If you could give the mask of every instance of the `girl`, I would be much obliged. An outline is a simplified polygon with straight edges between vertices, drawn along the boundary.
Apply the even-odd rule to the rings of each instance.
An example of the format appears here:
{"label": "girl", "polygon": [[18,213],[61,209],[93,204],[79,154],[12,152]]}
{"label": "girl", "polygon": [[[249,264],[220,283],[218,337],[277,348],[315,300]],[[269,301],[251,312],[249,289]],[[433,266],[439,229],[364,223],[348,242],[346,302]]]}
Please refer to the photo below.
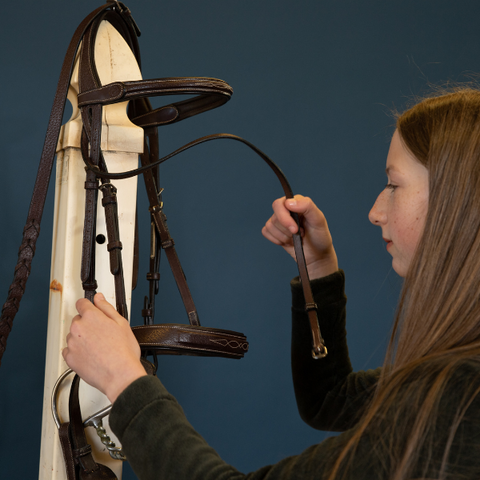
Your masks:
{"label": "girl", "polygon": [[[464,89],[425,100],[399,116],[385,167],[388,181],[369,214],[370,221],[381,227],[394,270],[405,279],[384,366],[374,371],[352,373],[346,344],[344,278],[339,268],[326,220],[310,199],[299,196],[292,200],[279,199],[273,203],[274,213],[262,231],[266,238],[293,254],[291,235],[297,228],[288,211],[295,211],[303,215],[305,254],[322,330],[330,355],[315,361],[310,354],[310,333],[298,278],[292,281],[293,311],[292,368],[298,407],[303,420],[316,428],[345,431],[299,454],[245,476],[252,479],[476,479],[480,478],[480,253],[480,91]],[[77,302],[79,315],[74,319],[63,355],[67,363],[85,380],[101,390],[114,402],[110,422],[140,480],[167,479],[241,479],[244,475],[222,461],[188,423],[177,403],[156,377],[147,377],[139,361],[140,350],[125,320],[98,293],[94,305],[83,299]]]}

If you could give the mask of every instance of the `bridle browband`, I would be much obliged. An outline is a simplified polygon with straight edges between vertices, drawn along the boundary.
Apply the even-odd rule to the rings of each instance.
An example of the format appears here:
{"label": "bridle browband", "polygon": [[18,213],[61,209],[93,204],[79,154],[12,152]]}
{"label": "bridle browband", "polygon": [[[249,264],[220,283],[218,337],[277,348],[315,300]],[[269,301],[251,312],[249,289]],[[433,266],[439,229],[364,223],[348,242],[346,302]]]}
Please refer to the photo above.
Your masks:
{"label": "bridle browband", "polygon": [[[111,181],[143,174],[150,206],[151,228],[150,268],[148,273],[149,289],[142,312],[145,325],[132,328],[141,348],[144,365],[154,373],[155,369],[145,358],[159,354],[174,354],[242,358],[248,349],[246,337],[241,333],[202,326],[167,226],[159,183],[158,168],[161,163],[188,149],[211,140],[228,139],[241,142],[258,154],[276,174],[287,198],[293,198],[293,192],[285,176],[276,164],[258,148],[240,137],[225,133],[206,136],[191,142],[160,159],[157,127],[177,122],[222,105],[230,99],[234,90],[220,79],[197,77],[177,77],[101,84],[96,68],[94,54],[95,39],[100,23],[105,20],[111,23],[127,42],[140,67],[140,56],[137,38],[140,32],[127,7],[121,2],[110,0],[86,17],[76,30],[68,48],[62,68],[49,122],[41,158],[14,276],[0,319],[0,363],[28,278],[37,240],[70,80],[80,42],[82,46],[79,56],[79,87],[78,102],[82,117],[81,151],[86,166],[85,197],[85,214],[82,253],[81,279],[86,298],[92,301],[97,288],[95,277],[95,230],[98,195],[102,191],[102,202],[105,212],[111,272],[114,278],[116,307],[118,312],[127,319],[127,311],[118,220],[116,190]],[[101,149],[102,106],[127,101],[129,119],[144,130],[144,150],[140,157],[142,166],[135,170],[119,173],[109,173]],[[78,397],[78,377],[74,377],[69,402],[70,422],[59,423],[59,432],[69,480],[79,479],[116,478],[111,469],[95,463],[85,438]],[[189,324],[154,324],[155,296],[159,289],[159,261],[161,249],[165,251],[187,313]],[[308,277],[300,232],[301,221],[298,215],[291,213],[300,229],[293,237],[294,247],[312,333],[313,358],[323,358],[327,353],[318,324],[317,312]],[[147,97],[180,94],[195,96],[154,110]]]}

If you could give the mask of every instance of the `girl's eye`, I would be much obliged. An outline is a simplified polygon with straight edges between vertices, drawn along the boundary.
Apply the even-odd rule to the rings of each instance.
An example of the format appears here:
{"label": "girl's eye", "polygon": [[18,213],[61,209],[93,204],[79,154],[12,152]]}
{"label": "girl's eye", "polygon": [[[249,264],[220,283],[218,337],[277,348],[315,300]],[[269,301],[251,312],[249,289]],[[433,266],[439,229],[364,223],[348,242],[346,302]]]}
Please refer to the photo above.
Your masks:
{"label": "girl's eye", "polygon": [[393,191],[397,188],[397,186],[390,183],[386,185],[385,184],[385,189],[389,189]]}

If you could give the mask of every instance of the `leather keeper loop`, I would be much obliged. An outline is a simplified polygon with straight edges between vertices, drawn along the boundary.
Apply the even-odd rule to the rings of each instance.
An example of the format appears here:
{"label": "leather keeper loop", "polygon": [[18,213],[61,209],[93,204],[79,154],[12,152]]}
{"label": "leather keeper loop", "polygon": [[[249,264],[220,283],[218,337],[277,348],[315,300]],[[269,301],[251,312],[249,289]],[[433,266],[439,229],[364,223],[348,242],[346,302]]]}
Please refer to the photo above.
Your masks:
{"label": "leather keeper loop", "polygon": [[171,239],[166,240],[161,243],[161,247],[164,249],[173,247],[175,244],[174,240],[170,238]]}
{"label": "leather keeper loop", "polygon": [[109,195],[102,198],[102,205],[105,207],[110,204],[116,204],[117,202],[116,196],[115,194],[113,195]]}
{"label": "leather keeper loop", "polygon": [[121,241],[114,241],[107,244],[107,249],[109,252],[116,249],[122,250],[123,246]]}
{"label": "leather keeper loop", "polygon": [[160,280],[161,276],[160,277],[160,273],[152,273],[148,272],[146,276],[147,280],[151,281],[154,280]]}
{"label": "leather keeper loop", "polygon": [[318,309],[318,305],[315,303],[306,303],[305,308],[305,309],[307,312],[312,310],[316,310],[315,311]]}
{"label": "leather keeper loop", "polygon": [[84,184],[84,188],[87,190],[96,190],[99,188],[99,184],[98,181],[92,182],[86,181]]}
{"label": "leather keeper loop", "polygon": [[152,317],[153,315],[153,310],[151,309],[142,309],[141,313],[142,317]]}
{"label": "leather keeper loop", "polygon": [[191,311],[193,312],[189,312],[188,315],[189,321],[191,325],[200,325],[198,314],[196,311]]}
{"label": "leather keeper loop", "polygon": [[79,108],[81,108],[91,104],[108,104],[117,102],[124,97],[126,92],[123,82],[115,82],[100,88],[78,94],[77,98]]}
{"label": "leather keeper loop", "polygon": [[93,291],[97,289],[98,287],[98,285],[96,281],[92,282],[94,283],[87,283],[89,282],[82,283],[82,286],[85,291]]}
{"label": "leather keeper loop", "polygon": [[76,461],[78,461],[77,459],[80,457],[85,456],[89,454],[91,454],[92,450],[91,445],[88,444],[83,447],[78,449],[73,449],[73,453]]}

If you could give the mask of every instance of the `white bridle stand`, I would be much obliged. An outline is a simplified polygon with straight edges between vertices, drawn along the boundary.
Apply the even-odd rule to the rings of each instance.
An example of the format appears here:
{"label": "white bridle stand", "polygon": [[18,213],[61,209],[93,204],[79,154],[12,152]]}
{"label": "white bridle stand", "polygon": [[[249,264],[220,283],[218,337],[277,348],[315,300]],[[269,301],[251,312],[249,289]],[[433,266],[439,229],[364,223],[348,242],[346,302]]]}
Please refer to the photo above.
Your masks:
{"label": "white bridle stand", "polygon": [[[80,276],[85,196],[85,171],[80,149],[82,122],[77,104],[78,82],[78,57],[68,95],[73,108],[72,117],[61,129],[57,150],[55,197],[51,273],[42,431],[39,480],[65,480],[66,476],[58,433],[52,417],[50,401],[53,387],[57,379],[67,368],[61,354],[72,319],[77,313],[75,307],[76,300],[84,296]],[[126,114],[127,102],[103,107],[102,148],[109,172],[116,172],[134,169],[138,166],[138,154],[143,151],[143,130],[130,122]],[[99,28],[95,46],[96,67],[103,85],[119,80],[141,80],[141,74],[135,58],[127,44],[113,26],[104,20]],[[130,310],[137,183],[135,178],[112,182],[117,188],[120,234],[123,245],[122,251],[127,305]],[[100,290],[110,302],[115,304],[114,282],[110,272],[106,243],[96,245],[96,277]],[[84,419],[108,405],[108,399],[101,393],[82,382],[80,390],[80,402]],[[122,462],[112,459],[93,428],[87,428],[86,432],[95,460],[111,468],[121,480]],[[68,395],[71,378],[61,384],[58,396],[58,411],[61,419],[68,419]],[[97,234],[107,237],[103,209],[99,200],[97,228]],[[118,445],[118,441],[108,429],[108,416],[104,421],[104,425],[113,441]]]}

